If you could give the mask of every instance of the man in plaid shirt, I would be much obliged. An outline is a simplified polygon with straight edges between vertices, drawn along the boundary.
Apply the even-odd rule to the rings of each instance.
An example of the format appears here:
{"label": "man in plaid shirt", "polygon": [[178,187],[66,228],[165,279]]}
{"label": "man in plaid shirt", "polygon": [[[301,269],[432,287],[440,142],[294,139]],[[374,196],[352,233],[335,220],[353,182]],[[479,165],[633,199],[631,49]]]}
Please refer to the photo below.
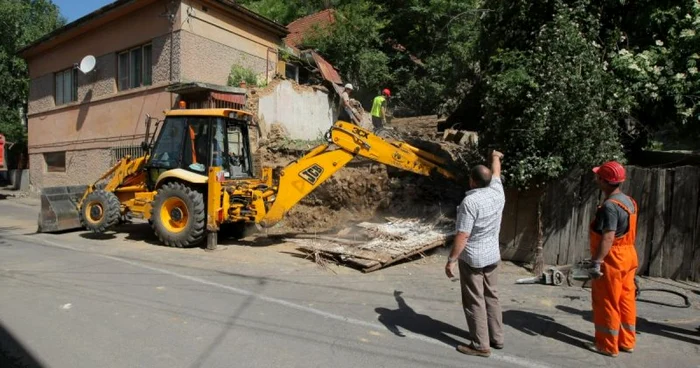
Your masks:
{"label": "man in plaid shirt", "polygon": [[458,345],[457,350],[465,354],[486,357],[490,356],[490,348],[503,349],[502,314],[496,289],[497,279],[496,270],[501,260],[499,244],[499,236],[505,200],[503,185],[500,177],[502,153],[494,150],[491,155],[491,169],[481,165],[475,166],[470,173],[470,189],[466,194],[457,211],[456,234],[451,252],[445,267],[446,274],[450,278],[454,277],[455,264],[459,264],[462,301],[472,341],[471,345]]}

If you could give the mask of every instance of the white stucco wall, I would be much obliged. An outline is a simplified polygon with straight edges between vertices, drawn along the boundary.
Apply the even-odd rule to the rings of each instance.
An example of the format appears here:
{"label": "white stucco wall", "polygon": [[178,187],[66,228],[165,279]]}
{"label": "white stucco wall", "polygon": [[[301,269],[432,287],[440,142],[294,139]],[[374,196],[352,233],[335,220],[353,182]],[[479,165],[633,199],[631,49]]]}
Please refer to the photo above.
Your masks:
{"label": "white stucco wall", "polygon": [[322,137],[334,123],[334,113],[328,96],[325,92],[309,88],[303,91],[299,89],[295,90],[291,82],[283,80],[272,92],[260,98],[258,108],[258,116],[268,126],[280,123],[289,134],[289,138],[303,140],[314,140]]}

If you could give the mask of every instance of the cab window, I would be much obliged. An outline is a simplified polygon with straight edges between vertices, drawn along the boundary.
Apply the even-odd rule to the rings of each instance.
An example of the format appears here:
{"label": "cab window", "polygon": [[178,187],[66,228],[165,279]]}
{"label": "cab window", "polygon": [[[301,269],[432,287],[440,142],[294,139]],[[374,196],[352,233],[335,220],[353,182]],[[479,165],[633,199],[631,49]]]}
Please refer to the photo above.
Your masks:
{"label": "cab window", "polygon": [[209,158],[210,151],[209,147],[210,138],[209,123],[211,118],[207,117],[187,117],[186,131],[184,132],[185,138],[183,154],[183,168],[190,170],[203,175],[206,175],[210,161]]}

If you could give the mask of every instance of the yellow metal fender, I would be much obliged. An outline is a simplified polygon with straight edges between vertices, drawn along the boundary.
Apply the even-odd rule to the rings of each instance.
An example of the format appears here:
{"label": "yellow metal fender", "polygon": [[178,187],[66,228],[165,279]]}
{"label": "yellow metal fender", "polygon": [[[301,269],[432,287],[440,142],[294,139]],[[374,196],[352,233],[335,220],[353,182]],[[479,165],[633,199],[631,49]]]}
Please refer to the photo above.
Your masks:
{"label": "yellow metal fender", "polygon": [[179,168],[166,171],[161,174],[156,181],[156,188],[159,188],[163,182],[167,179],[177,179],[184,182],[196,184],[206,184],[208,180],[208,176],[198,174]]}

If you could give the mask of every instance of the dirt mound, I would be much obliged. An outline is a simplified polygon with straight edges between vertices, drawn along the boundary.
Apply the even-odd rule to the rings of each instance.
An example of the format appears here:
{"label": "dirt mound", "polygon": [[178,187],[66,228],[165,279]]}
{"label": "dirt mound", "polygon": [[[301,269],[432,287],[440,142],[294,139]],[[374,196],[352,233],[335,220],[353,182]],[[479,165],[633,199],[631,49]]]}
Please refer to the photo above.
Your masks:
{"label": "dirt mound", "polygon": [[[351,222],[357,222],[386,217],[425,217],[441,215],[453,219],[456,207],[461,200],[467,187],[466,175],[470,166],[479,160],[471,148],[453,143],[441,141],[442,135],[437,133],[437,117],[418,117],[392,120],[390,128],[398,137],[412,145],[446,159],[448,169],[459,178],[455,183],[440,177],[426,177],[358,158],[339,171],[291,210],[279,228],[280,231],[323,232],[342,228]],[[282,128],[272,125],[264,144],[260,146],[257,154],[264,166],[283,167],[304,154],[321,142],[307,142],[293,141],[286,138]]]}

